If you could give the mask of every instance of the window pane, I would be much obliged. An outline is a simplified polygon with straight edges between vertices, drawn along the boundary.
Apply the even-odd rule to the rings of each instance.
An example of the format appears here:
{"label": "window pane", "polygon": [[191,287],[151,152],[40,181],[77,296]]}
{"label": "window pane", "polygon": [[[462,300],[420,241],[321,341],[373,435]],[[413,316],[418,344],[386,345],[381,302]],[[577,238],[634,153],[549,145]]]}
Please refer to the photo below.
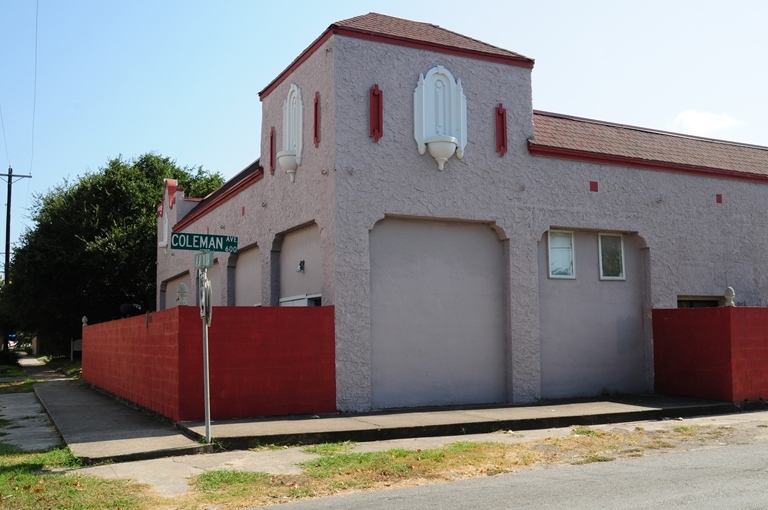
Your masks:
{"label": "window pane", "polygon": [[601,258],[602,276],[610,278],[624,278],[623,264],[622,241],[622,237],[618,235],[600,235]]}
{"label": "window pane", "polygon": [[549,254],[550,276],[574,276],[573,255],[573,243],[572,234],[567,232],[550,232],[549,237]]}

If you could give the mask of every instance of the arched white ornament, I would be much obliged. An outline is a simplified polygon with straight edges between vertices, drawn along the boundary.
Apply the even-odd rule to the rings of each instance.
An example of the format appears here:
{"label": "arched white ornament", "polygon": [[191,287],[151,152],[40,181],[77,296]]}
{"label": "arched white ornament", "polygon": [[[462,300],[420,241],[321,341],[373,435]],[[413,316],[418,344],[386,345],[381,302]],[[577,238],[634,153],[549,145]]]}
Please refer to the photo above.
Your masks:
{"label": "arched white ornament", "polygon": [[439,170],[443,170],[445,162],[455,153],[458,158],[462,159],[467,140],[466,100],[460,80],[455,80],[450,72],[442,66],[438,65],[427,72],[426,76],[421,73],[414,94],[414,134],[420,154],[424,154],[428,149],[431,156],[437,161]]}
{"label": "arched white ornament", "polygon": [[277,153],[277,157],[279,165],[289,176],[290,182],[294,182],[296,169],[301,164],[302,156],[303,122],[303,105],[300,88],[295,84],[291,84],[287,97],[283,104],[283,118],[282,137],[283,139],[282,150]]}

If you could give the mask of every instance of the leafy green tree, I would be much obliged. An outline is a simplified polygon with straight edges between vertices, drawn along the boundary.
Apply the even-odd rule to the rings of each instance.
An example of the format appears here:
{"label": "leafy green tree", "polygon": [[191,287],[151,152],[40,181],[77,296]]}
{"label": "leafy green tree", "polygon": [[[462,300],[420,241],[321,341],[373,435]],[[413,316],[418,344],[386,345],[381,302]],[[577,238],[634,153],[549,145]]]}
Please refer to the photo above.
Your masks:
{"label": "leafy green tree", "polygon": [[156,282],[156,206],[162,199],[164,177],[176,179],[189,197],[203,197],[219,187],[225,182],[221,174],[208,172],[200,168],[181,168],[171,159],[153,154],[146,154],[129,162],[120,157],[111,160],[97,172],[87,174],[72,184],[66,181],[46,193],[33,197],[32,216],[35,225],[23,234],[13,254],[9,276],[9,283],[0,295],[0,317],[4,309],[13,326],[26,331],[35,331],[48,352],[68,351],[68,340],[80,337],[81,317],[85,316],[93,323],[119,318],[121,303],[138,303],[150,310],[154,309]]}

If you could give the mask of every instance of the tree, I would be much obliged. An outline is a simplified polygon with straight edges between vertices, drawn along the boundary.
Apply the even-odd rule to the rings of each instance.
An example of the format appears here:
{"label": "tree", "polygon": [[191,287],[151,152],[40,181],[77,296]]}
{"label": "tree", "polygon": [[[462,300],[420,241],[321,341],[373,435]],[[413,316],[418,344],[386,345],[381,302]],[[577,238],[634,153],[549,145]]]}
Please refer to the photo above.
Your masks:
{"label": "tree", "polygon": [[64,351],[69,340],[80,336],[81,318],[86,315],[91,323],[119,318],[119,306],[126,302],[139,303],[149,310],[154,309],[156,281],[156,206],[162,199],[164,177],[176,179],[189,196],[202,197],[219,187],[225,182],[221,174],[208,172],[200,168],[179,168],[172,159],[152,154],[146,154],[129,162],[117,156],[97,172],[86,174],[73,184],[66,181],[48,192],[33,197],[32,216],[35,225],[23,234],[13,254],[6,291],[0,295],[0,310],[6,310],[16,327],[28,331],[36,331],[51,351]]}

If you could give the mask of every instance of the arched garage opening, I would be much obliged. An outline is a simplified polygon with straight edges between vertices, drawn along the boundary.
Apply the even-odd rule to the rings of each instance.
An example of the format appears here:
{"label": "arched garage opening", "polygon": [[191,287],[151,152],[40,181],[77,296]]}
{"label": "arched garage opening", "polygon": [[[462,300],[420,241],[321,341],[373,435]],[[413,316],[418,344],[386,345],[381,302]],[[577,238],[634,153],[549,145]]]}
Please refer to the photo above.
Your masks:
{"label": "arched garage opening", "polygon": [[387,218],[376,224],[370,234],[371,302],[371,348],[372,402],[373,408],[505,402],[505,334],[503,245],[495,231],[487,224],[465,222]]}

